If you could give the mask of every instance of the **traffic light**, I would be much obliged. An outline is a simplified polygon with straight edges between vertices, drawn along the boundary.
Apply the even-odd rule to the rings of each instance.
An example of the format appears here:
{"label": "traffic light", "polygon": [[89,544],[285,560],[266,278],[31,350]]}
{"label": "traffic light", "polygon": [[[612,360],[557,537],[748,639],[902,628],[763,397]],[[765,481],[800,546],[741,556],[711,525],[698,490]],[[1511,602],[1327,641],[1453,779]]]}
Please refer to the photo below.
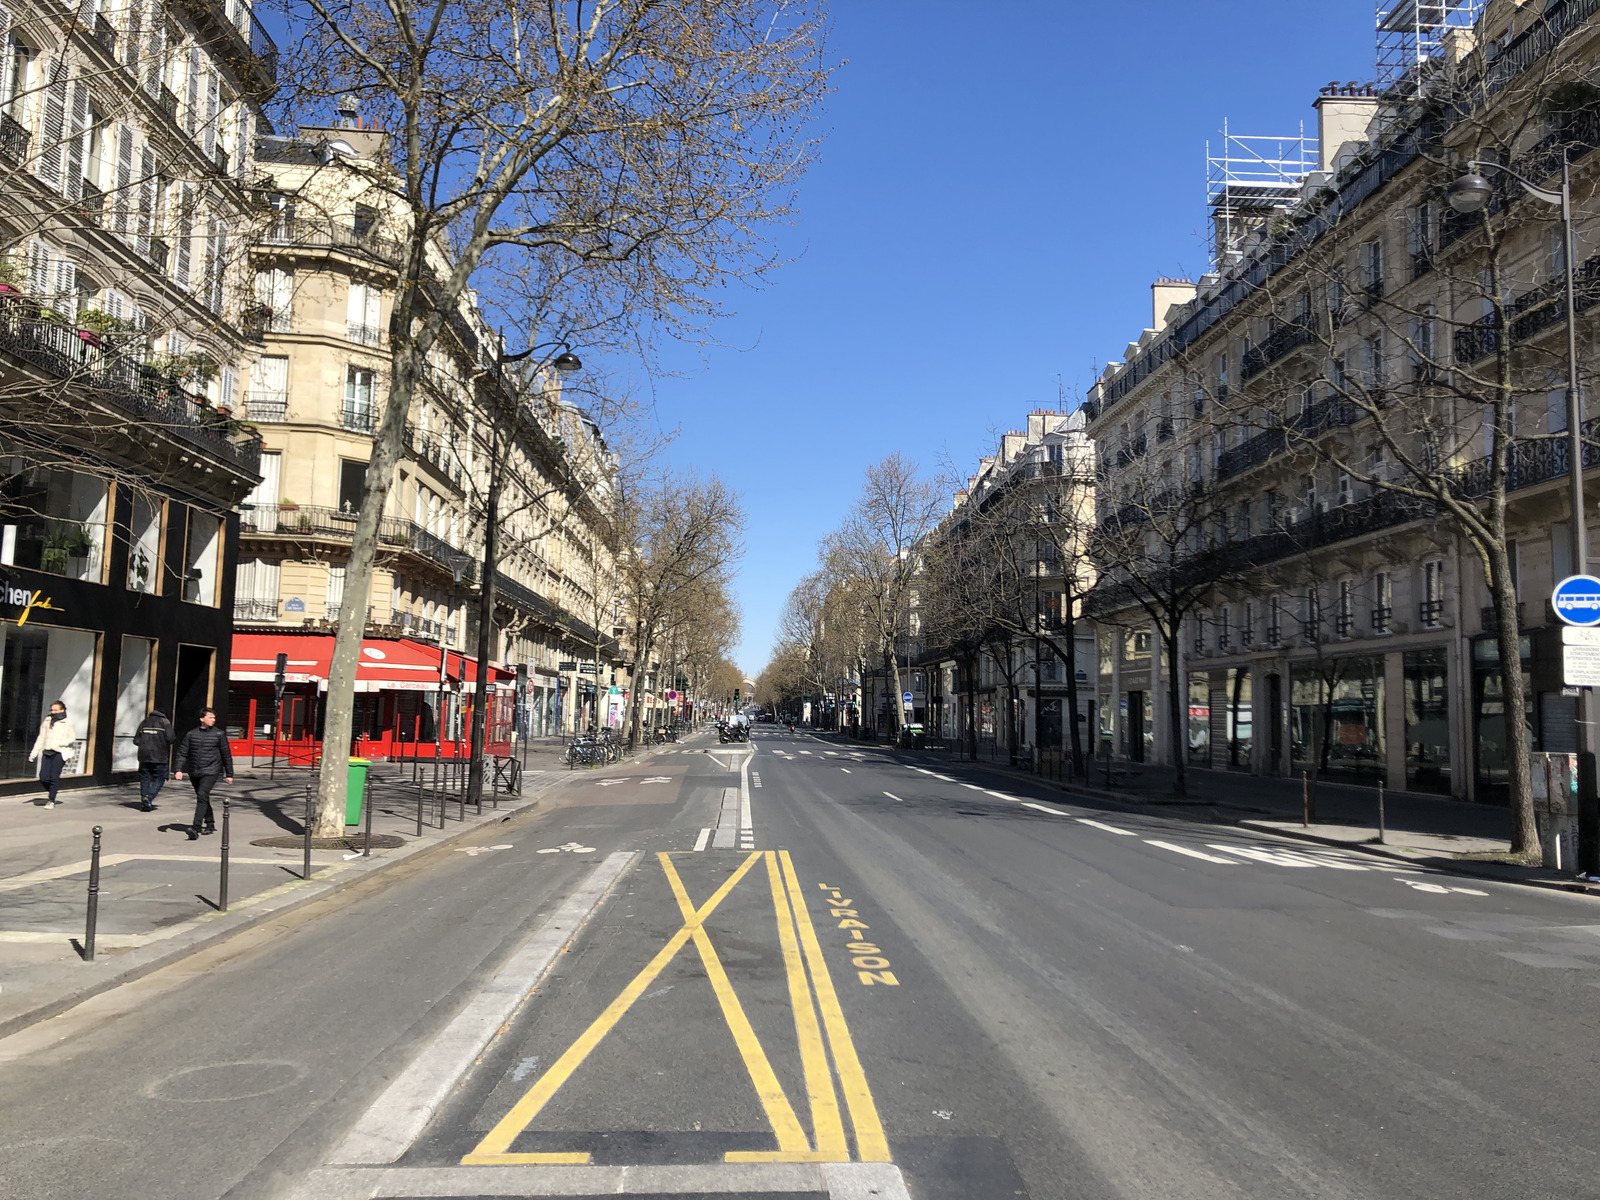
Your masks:
{"label": "traffic light", "polygon": [[735,705],[739,704],[741,689],[736,687],[733,694],[733,701]]}

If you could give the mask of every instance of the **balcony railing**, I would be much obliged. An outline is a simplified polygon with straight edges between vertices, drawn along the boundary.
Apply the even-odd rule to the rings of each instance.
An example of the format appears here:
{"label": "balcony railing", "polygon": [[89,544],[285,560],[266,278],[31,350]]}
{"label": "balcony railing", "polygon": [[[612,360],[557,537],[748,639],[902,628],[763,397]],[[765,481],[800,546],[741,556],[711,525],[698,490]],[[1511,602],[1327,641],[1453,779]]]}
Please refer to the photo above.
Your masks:
{"label": "balcony railing", "polygon": [[96,13],[93,25],[92,36],[96,42],[102,46],[106,53],[114,58],[116,54],[117,34],[115,28],[103,13]]}
{"label": "balcony railing", "polygon": [[[1504,314],[1514,340],[1526,339],[1546,328],[1564,323],[1565,319],[1565,272],[1516,298],[1505,306]],[[1499,349],[1499,331],[1495,326],[1495,315],[1491,313],[1454,333],[1453,348],[1456,362],[1464,365],[1474,363],[1492,355]],[[1600,253],[1578,265],[1574,283],[1575,303],[1578,312],[1585,312],[1600,301]]]}
{"label": "balcony railing", "polygon": [[158,274],[165,275],[168,269],[170,254],[170,248],[163,239],[151,237],[150,242],[149,257]]}
{"label": "balcony railing", "polygon": [[80,216],[91,224],[98,225],[102,223],[104,212],[104,191],[87,179],[82,179],[81,184],[81,196],[78,202],[77,209]]}
{"label": "balcony railing", "polygon": [[373,347],[380,346],[382,339],[382,332],[378,327],[356,322],[347,322],[347,340],[363,345]]}
{"label": "balcony railing", "polygon": [[1306,408],[1283,426],[1264,430],[1241,444],[1225,451],[1218,457],[1216,465],[1218,479],[1228,479],[1264,462],[1289,447],[1291,435],[1310,438],[1330,429],[1354,424],[1367,410],[1345,397],[1334,396]]}
{"label": "balcony railing", "polygon": [[1308,316],[1278,325],[1260,345],[1253,347],[1243,355],[1240,373],[1241,381],[1247,380],[1259,374],[1297,348],[1312,343],[1316,338],[1316,327]]}
{"label": "balcony railing", "polygon": [[1372,609],[1369,615],[1371,629],[1373,633],[1380,634],[1389,632],[1393,615],[1392,607],[1386,606],[1380,606]]}
{"label": "balcony railing", "polygon": [[218,145],[213,148],[213,165],[217,174],[225,177],[229,175],[231,170],[231,158],[229,152],[223,147]]}
{"label": "balcony railing", "polygon": [[180,381],[141,364],[112,346],[85,339],[73,327],[33,318],[24,304],[15,301],[0,305],[0,350],[55,378],[70,381],[72,388],[149,428],[162,430],[252,474],[259,468],[261,442],[206,405]]}
{"label": "balcony railing", "polygon": [[179,104],[177,95],[168,87],[162,85],[156,99],[157,106],[167,118],[176,124]]}
{"label": "balcony railing", "polygon": [[265,245],[272,245],[332,249],[359,254],[391,266],[398,266],[404,257],[404,247],[398,242],[370,230],[358,232],[352,223],[316,220],[289,216],[280,216],[262,232],[260,242]]}
{"label": "balcony railing", "polygon": [[276,88],[278,51],[274,41],[252,11],[250,5],[242,0],[177,0],[199,26],[213,52],[229,62],[263,94]]}
{"label": "balcony railing", "polygon": [[375,415],[373,408],[347,405],[341,407],[341,426],[348,431],[370,434],[374,431]]}
{"label": "balcony railing", "polygon": [[251,421],[262,422],[281,422],[287,420],[287,392],[283,391],[252,390],[247,403],[247,415]]}
{"label": "balcony railing", "polygon": [[[1487,634],[1497,633],[1499,629],[1498,609],[1493,605],[1481,608],[1481,617],[1482,633]],[[1516,618],[1519,629],[1523,627],[1524,615],[1524,604],[1519,601],[1516,605]]]}
{"label": "balcony railing", "polygon": [[1338,637],[1346,639],[1353,637],[1355,629],[1355,618],[1353,613],[1349,612],[1339,613],[1336,619],[1336,628]]}
{"label": "balcony railing", "polygon": [[279,614],[279,601],[275,599],[236,598],[234,605],[234,622],[277,622]]}
{"label": "balcony railing", "polygon": [[1419,601],[1419,618],[1423,626],[1429,628],[1436,628],[1442,624],[1445,608],[1445,601],[1441,599],[1430,599]]}
{"label": "balcony railing", "polygon": [[9,114],[0,115],[0,156],[9,162],[20,165],[26,160],[30,139],[29,130]]}
{"label": "balcony railing", "polygon": [[1174,420],[1170,417],[1162,417],[1159,422],[1157,430],[1157,442],[1164,442],[1170,440],[1174,437]]}
{"label": "balcony railing", "polygon": [[[260,504],[241,509],[241,534],[274,535],[281,537],[322,538],[343,541],[353,538],[359,514],[327,506]],[[452,572],[460,570],[462,582],[471,586],[477,579],[477,562],[473,557],[407,519],[384,517],[379,520],[378,538],[385,546],[410,551]]]}

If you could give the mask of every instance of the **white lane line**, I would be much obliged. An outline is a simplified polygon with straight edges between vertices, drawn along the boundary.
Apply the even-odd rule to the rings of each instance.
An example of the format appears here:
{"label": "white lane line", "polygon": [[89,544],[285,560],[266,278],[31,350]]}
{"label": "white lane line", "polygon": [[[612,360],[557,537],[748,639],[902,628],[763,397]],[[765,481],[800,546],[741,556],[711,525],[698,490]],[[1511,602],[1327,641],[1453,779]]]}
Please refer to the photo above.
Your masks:
{"label": "white lane line", "polygon": [[1007,801],[1019,803],[1027,803],[1019,798],[1002,792],[986,789],[986,794]]}
{"label": "white lane line", "polygon": [[749,780],[751,757],[746,757],[741,767],[740,786],[740,805],[739,812],[741,849],[753,849],[754,832],[752,819]]}
{"label": "white lane line", "polygon": [[967,783],[963,783],[962,786],[971,790],[984,791],[980,786]]}
{"label": "white lane line", "polygon": [[949,782],[953,783],[957,781],[954,778],[940,774],[933,774],[933,777],[944,782]]}
{"label": "white lane line", "polygon": [[501,970],[483,987],[366,1111],[329,1161],[342,1164],[382,1164],[397,1161],[418,1137],[461,1078],[542,979],[559,952],[572,941],[635,857],[633,851],[610,853],[559,908],[549,921],[521,944]]}
{"label": "white lane line", "polygon": [[801,749],[798,753],[808,755],[812,753],[810,750]]}
{"label": "white lane line", "polygon": [[752,787],[759,788],[762,786],[761,780],[758,772],[751,772],[751,783]]}
{"label": "white lane line", "polygon": [[1239,865],[1237,860],[1219,857],[1191,848],[1168,842],[1159,840],[1146,839],[1146,843],[1164,849],[1201,860],[1224,865]]}
{"label": "white lane line", "polygon": [[1076,818],[1079,822],[1098,829],[1121,836],[1138,836],[1135,832],[1118,828],[1092,819],[1084,818]]}
{"label": "white lane line", "polygon": [[1070,814],[1039,804],[1022,800],[1022,805],[1031,809],[1054,816],[1063,817],[1068,817]]}
{"label": "white lane line", "polygon": [[841,767],[840,770],[846,773],[852,773],[850,769]]}
{"label": "white lane line", "polygon": [[886,791],[882,794],[898,802],[904,802],[901,798],[889,792]]}
{"label": "white lane line", "polygon": [[694,847],[694,852],[701,852],[705,850],[712,833],[712,828],[706,827],[701,829],[699,836]]}

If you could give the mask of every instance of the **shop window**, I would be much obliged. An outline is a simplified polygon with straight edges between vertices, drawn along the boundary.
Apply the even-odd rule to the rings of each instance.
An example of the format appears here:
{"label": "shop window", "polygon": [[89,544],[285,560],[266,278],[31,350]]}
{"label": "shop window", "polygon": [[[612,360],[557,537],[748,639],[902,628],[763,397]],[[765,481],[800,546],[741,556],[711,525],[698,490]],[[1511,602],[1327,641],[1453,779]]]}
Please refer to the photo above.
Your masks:
{"label": "shop window", "polygon": [[212,607],[217,603],[219,571],[221,562],[222,520],[215,515],[196,509],[190,509],[184,561],[183,600]]}
{"label": "shop window", "polygon": [[1408,790],[1451,794],[1451,779],[1449,743],[1448,672],[1446,653],[1442,647],[1404,653],[1403,658],[1406,786]]}
{"label": "shop window", "polygon": [[87,774],[92,692],[99,635],[86,631],[29,624],[22,626],[0,624],[0,730],[0,779],[22,779],[36,776],[38,767],[27,760],[51,701],[62,700],[78,737],[76,752],[64,770],[67,775]]}
{"label": "shop window", "polygon": [[139,761],[134,737],[139,725],[152,707],[153,664],[155,640],[126,635],[123,639],[119,669],[112,770],[137,770]]}
{"label": "shop window", "polygon": [[1211,745],[1209,679],[1205,673],[1197,672],[1188,677],[1188,702],[1187,725],[1188,761],[1192,766],[1209,766],[1211,759]]}
{"label": "shop window", "polygon": [[1385,775],[1383,728],[1384,674],[1382,657],[1333,657],[1295,669],[1291,683],[1291,727],[1295,768],[1359,782],[1378,783]]}
{"label": "shop window", "polygon": [[160,574],[158,567],[160,560],[162,526],[166,503],[137,490],[133,495],[129,531],[129,556],[126,583],[127,590],[153,594],[159,590]]}
{"label": "shop window", "polygon": [[0,563],[39,570],[73,579],[99,582],[102,578],[108,489],[103,479],[69,470],[26,466],[20,457],[12,457],[0,484]]}

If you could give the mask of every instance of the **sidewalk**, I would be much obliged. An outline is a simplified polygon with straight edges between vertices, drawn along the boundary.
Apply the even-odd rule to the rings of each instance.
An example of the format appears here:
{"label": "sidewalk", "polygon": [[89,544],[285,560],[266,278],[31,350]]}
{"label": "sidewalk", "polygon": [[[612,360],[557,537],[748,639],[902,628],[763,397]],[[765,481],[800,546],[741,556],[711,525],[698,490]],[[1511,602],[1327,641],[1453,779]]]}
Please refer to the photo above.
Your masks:
{"label": "sidewalk", "polygon": [[[1428,794],[1385,791],[1384,843],[1378,843],[1377,789],[1323,781],[1317,788],[1317,821],[1303,826],[1301,780],[1192,768],[1187,771],[1187,797],[1172,796],[1173,769],[1125,762],[1112,763],[1113,784],[1107,789],[1099,762],[1090,772],[1090,784],[1060,782],[998,762],[963,760],[946,753],[896,751],[921,761],[969,767],[1030,780],[1070,794],[1177,819],[1237,825],[1283,836],[1337,846],[1474,876],[1600,896],[1600,885],[1581,883],[1569,872],[1497,861],[1508,853],[1511,815],[1506,807],[1468,803]],[[841,739],[854,746],[873,746]]]}
{"label": "sidewalk", "polygon": [[[312,850],[312,879],[301,880],[307,768],[279,769],[274,781],[266,768],[241,767],[232,786],[218,785],[212,799],[220,827],[224,797],[230,801],[229,912],[217,911],[222,836],[218,834],[190,841],[184,831],[193,816],[194,796],[189,783],[168,780],[154,813],[139,812],[137,785],[63,792],[64,803],[47,810],[32,796],[0,800],[0,1036],[277,914],[323,896],[397,860],[421,853],[535,804],[566,772],[535,770],[532,753],[520,796],[486,796],[482,818],[468,805],[463,819],[457,791],[449,794],[442,828],[431,790],[424,796],[424,835],[416,837],[417,801],[410,763],[374,763],[371,858],[360,856],[362,829],[348,830],[352,846]],[[82,959],[92,828],[103,829],[95,962]],[[269,839],[290,844],[258,845]]]}

